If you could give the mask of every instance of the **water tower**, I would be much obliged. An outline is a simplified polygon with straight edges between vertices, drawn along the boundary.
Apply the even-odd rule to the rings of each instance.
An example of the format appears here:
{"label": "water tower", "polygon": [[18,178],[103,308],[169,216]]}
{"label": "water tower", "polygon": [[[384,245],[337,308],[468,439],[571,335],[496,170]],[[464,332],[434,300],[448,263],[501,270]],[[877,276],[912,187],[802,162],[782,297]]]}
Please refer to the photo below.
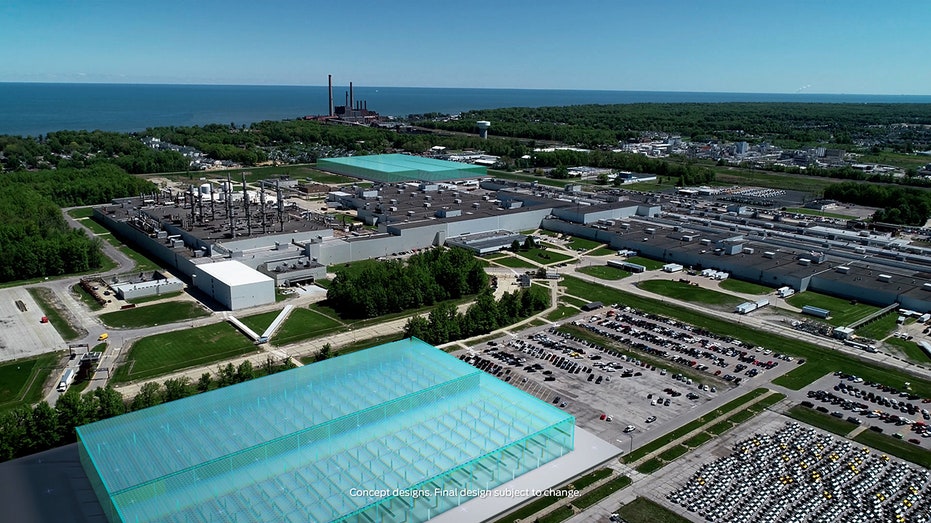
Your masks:
{"label": "water tower", "polygon": [[482,139],[487,139],[488,130],[491,124],[489,121],[477,121],[476,124],[479,130],[479,134]]}

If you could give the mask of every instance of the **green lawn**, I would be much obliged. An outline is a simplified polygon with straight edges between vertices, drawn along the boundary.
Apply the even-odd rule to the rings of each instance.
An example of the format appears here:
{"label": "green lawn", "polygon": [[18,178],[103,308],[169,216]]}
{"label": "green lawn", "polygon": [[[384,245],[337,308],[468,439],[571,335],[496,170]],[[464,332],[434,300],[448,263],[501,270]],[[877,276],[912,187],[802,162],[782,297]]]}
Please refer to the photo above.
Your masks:
{"label": "green lawn", "polygon": [[639,288],[675,299],[712,306],[717,308],[733,310],[736,306],[745,301],[741,298],[677,281],[656,279],[658,280],[648,280],[638,283]]}
{"label": "green lawn", "polygon": [[264,313],[243,317],[237,317],[240,321],[259,335],[271,324],[281,311],[271,311]]}
{"label": "green lawn", "polygon": [[137,328],[168,324],[207,316],[211,313],[197,303],[186,301],[179,302],[173,301],[148,305],[131,309],[117,311],[101,314],[100,318],[103,323],[112,328]]}
{"label": "green lawn", "polygon": [[278,330],[271,341],[276,347],[320,336],[338,330],[344,326],[342,323],[317,311],[302,307],[294,309]]}
{"label": "green lawn", "polygon": [[690,448],[684,445],[676,445],[664,451],[658,455],[659,458],[668,463],[676,459],[689,452]]}
{"label": "green lawn", "polygon": [[579,272],[602,279],[609,280],[619,280],[628,277],[632,273],[616,267],[605,265],[592,265],[579,268],[576,270]]}
{"label": "green lawn", "polygon": [[628,476],[618,476],[597,487],[576,499],[572,500],[571,504],[576,507],[583,510],[599,502],[603,499],[611,494],[620,490],[630,485],[632,481]]}
{"label": "green lawn", "polygon": [[111,380],[114,384],[137,380],[145,380],[186,368],[206,365],[256,351],[254,343],[227,322],[215,323],[215,324],[145,337],[135,342],[130,348],[127,354],[127,361],[117,368]]}
{"label": "green lawn", "polygon": [[510,172],[488,169],[487,174],[492,177],[515,181],[532,182],[536,182],[542,185],[548,185],[562,188],[571,183],[579,183],[578,180],[556,180],[542,176],[538,176],[527,173],[518,173]]}
{"label": "green lawn", "polygon": [[825,309],[831,311],[831,316],[825,321],[835,326],[845,326],[878,310],[878,307],[857,302],[853,304],[848,300],[807,291],[790,296],[786,301],[791,305],[799,308],[808,305]]}
{"label": "green lawn", "polygon": [[98,311],[104,307],[79,284],[75,284],[71,289],[74,294],[78,296],[82,303],[83,303],[92,311]]}
{"label": "green lawn", "polygon": [[841,436],[845,436],[858,426],[841,418],[837,418],[810,408],[798,405],[790,408],[787,415],[799,421]]}
{"label": "green lawn", "polygon": [[[931,468],[931,451],[925,449],[917,445],[882,434],[877,433],[869,430],[865,430],[853,438],[854,441],[868,446],[880,451],[917,464],[925,468]],[[910,436],[905,437],[907,440]]]}
{"label": "green lawn", "polygon": [[150,302],[177,297],[182,295],[185,291],[175,291],[177,292],[172,292],[161,294],[144,297],[130,299],[126,300],[128,303],[137,304],[137,305]]}
{"label": "green lawn", "polygon": [[633,501],[619,508],[617,512],[625,520],[629,523],[690,523],[690,519],[684,518],[660,505],[644,497],[638,497]]}
{"label": "green lawn", "polygon": [[588,304],[590,300],[579,299],[569,296],[559,296],[559,302],[566,304],[575,305],[578,309]]}
{"label": "green lawn", "polygon": [[48,319],[50,324],[61,336],[66,341],[70,341],[79,338],[86,334],[81,332],[68,322],[60,309],[56,305],[57,301],[54,297],[54,293],[50,289],[42,287],[32,287],[27,289],[29,293],[36,302],[39,307]]}
{"label": "green lawn", "polygon": [[703,444],[712,439],[711,435],[705,432],[701,432],[690,438],[682,443],[691,448],[695,448]]}
{"label": "green lawn", "polygon": [[577,308],[564,305],[560,305],[554,310],[547,314],[545,317],[547,320],[557,322],[576,315],[580,313],[580,310]]}
{"label": "green lawn", "polygon": [[534,248],[526,251],[521,251],[515,254],[522,257],[543,265],[551,265],[561,263],[572,259],[572,257],[567,255],[556,252],[551,249]]}
{"label": "green lawn", "polygon": [[135,250],[127,244],[123,242],[123,240],[112,235],[102,236],[107,241],[113,245],[135,263],[134,271],[141,271],[143,272],[152,271],[160,268],[160,264],[154,260],[150,259],[145,255]]}
{"label": "green lawn", "polygon": [[571,237],[571,240],[566,244],[567,248],[574,250],[582,249],[585,251],[593,250],[603,245],[603,242],[599,242],[592,240],[584,238],[576,237]]}
{"label": "green lawn", "polygon": [[772,288],[761,285],[732,278],[729,278],[720,282],[719,286],[723,289],[733,292],[746,294],[765,295],[774,292]]}
{"label": "green lawn", "polygon": [[60,353],[47,353],[39,356],[7,362],[0,365],[0,412],[9,410],[22,405],[30,405],[40,400],[44,392],[42,387],[53,371],[60,372],[55,366],[59,363]]}
{"label": "green lawn", "polygon": [[654,457],[635,467],[636,471],[642,474],[651,474],[664,467],[666,463],[658,457]]}
{"label": "green lawn", "polygon": [[79,223],[87,228],[97,235],[110,234],[110,231],[104,227],[104,226],[90,218],[89,218],[79,220]]}
{"label": "green lawn", "polygon": [[[568,293],[592,301],[600,301],[605,304],[620,303],[643,311],[670,317],[689,324],[701,326],[719,335],[733,337],[755,346],[761,346],[789,355],[806,359],[807,363],[800,365],[785,362],[781,365],[796,365],[795,369],[774,380],[775,384],[798,390],[825,375],[840,370],[855,373],[866,380],[896,387],[902,387],[903,375],[895,368],[877,366],[829,348],[786,336],[756,330],[731,321],[727,321],[704,314],[698,310],[669,304],[566,276],[560,283]],[[931,381],[909,376],[913,390],[924,397],[931,397]]]}
{"label": "green lawn", "polygon": [[894,337],[890,337],[883,342],[895,346],[901,350],[909,360],[921,364],[926,364],[931,363],[931,360],[925,352],[920,349],[916,342]]}
{"label": "green lawn", "polygon": [[720,422],[713,425],[707,429],[707,432],[713,435],[719,435],[731,429],[734,425],[730,420],[724,420]]}
{"label": "green lawn", "polygon": [[609,468],[602,468],[576,479],[571,482],[572,487],[578,490],[583,490],[590,485],[595,483],[600,480],[609,477],[613,474],[613,470]]}
{"label": "green lawn", "polygon": [[564,505],[539,518],[536,518],[534,523],[560,523],[570,518],[574,515],[574,511],[572,507],[568,505]]}
{"label": "green lawn", "polygon": [[658,270],[662,268],[665,263],[647,258],[636,256],[632,257],[627,257],[626,261],[646,267],[647,270]]}
{"label": "green lawn", "polygon": [[876,340],[882,340],[896,330],[897,326],[897,314],[893,311],[856,329],[856,335]]}
{"label": "green lawn", "polygon": [[535,266],[525,259],[517,256],[509,256],[497,259],[491,263],[511,268],[518,269],[526,269],[535,268]]}
{"label": "green lawn", "polygon": [[552,505],[563,498],[556,496],[544,496],[535,500],[515,511],[510,513],[494,522],[497,523],[513,523],[518,520],[523,520]]}
{"label": "green lawn", "polygon": [[67,214],[73,218],[78,219],[86,218],[90,218],[93,214],[93,207],[82,207],[78,208],[75,208],[68,211]]}
{"label": "green lawn", "polygon": [[616,255],[616,250],[611,248],[607,246],[603,246],[586,254],[589,256],[601,256]]}

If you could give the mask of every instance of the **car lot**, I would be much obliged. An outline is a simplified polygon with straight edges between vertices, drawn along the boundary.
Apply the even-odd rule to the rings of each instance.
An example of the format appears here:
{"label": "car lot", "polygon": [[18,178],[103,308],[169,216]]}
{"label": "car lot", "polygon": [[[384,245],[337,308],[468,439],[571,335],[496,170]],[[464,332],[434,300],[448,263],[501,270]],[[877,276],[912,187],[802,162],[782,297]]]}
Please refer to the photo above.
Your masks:
{"label": "car lot", "polygon": [[924,447],[931,447],[931,399],[923,398],[907,390],[894,388],[888,385],[868,382],[854,375],[837,372],[817,381],[805,390],[806,399],[802,401],[802,405],[851,422],[851,430],[861,425],[869,429],[899,438]]}
{"label": "car lot", "polygon": [[[503,337],[455,354],[465,361],[573,414],[579,425],[604,439],[626,449],[648,440],[637,436],[649,432],[661,432],[686,420],[693,409],[713,403],[721,394],[739,386],[749,388],[762,380],[763,373],[778,366],[774,356],[743,347],[739,340],[724,340],[681,323],[627,309],[604,309],[601,315],[586,314],[569,323],[612,340],[602,345],[559,330],[555,327],[541,327],[521,332],[520,336]],[[784,361],[780,372],[795,367]],[[725,380],[723,375],[731,375],[733,379]]]}
{"label": "car lot", "polygon": [[[701,460],[690,460],[688,465],[665,477],[673,485],[664,502],[694,521],[761,522],[780,523],[904,521],[927,521],[931,503],[931,472],[841,438],[770,413],[754,427],[746,426],[701,452]],[[725,448],[731,451],[721,457]]]}

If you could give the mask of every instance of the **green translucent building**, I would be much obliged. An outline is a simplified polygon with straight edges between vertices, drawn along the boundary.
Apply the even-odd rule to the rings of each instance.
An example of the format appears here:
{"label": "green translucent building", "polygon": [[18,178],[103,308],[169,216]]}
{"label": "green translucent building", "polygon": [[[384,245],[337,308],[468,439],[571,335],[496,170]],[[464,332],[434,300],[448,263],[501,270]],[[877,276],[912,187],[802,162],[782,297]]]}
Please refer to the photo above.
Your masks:
{"label": "green translucent building", "polygon": [[339,174],[379,182],[400,182],[411,181],[444,182],[469,178],[483,177],[487,175],[487,167],[463,163],[400,154],[377,155],[320,159],[317,163],[318,168]]}
{"label": "green translucent building", "polygon": [[83,426],[77,429],[81,461],[110,522],[324,522],[329,521],[422,522],[574,449],[574,417],[419,340],[407,339]]}

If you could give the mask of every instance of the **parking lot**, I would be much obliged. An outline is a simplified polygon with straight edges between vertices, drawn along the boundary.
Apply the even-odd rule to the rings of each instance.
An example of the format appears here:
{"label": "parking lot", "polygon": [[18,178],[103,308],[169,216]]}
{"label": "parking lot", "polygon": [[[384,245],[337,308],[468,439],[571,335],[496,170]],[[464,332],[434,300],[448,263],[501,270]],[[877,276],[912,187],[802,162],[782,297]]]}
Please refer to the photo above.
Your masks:
{"label": "parking lot", "polygon": [[5,361],[42,354],[59,349],[65,344],[62,338],[51,324],[42,321],[44,314],[25,288],[17,287],[16,288],[0,289],[0,361]]}
{"label": "parking lot", "polygon": [[[586,339],[553,327],[542,327],[522,332],[520,336],[503,337],[455,354],[465,361],[573,414],[579,426],[628,451],[649,439],[644,434],[677,426],[698,415],[697,408],[717,406],[720,395],[739,386],[743,389],[758,386],[765,379],[795,367],[794,363],[746,346],[738,340],[724,340],[679,322],[629,309],[605,308],[598,314],[587,313],[565,324],[599,336]],[[603,340],[605,344],[597,343],[593,339]]]}
{"label": "parking lot", "polygon": [[665,489],[670,488],[663,503],[693,521],[706,521],[790,523],[822,522],[929,521],[931,472],[836,436],[795,422],[773,413],[765,413],[751,426],[742,426],[727,436],[691,455],[673,471],[666,471],[655,479]]}
{"label": "parking lot", "polygon": [[802,405],[850,422],[852,430],[859,426],[898,438],[926,448],[931,446],[931,399],[923,398],[904,389],[897,389],[888,385],[867,382],[854,375],[839,372],[818,380],[805,390],[806,399],[802,400]]}

